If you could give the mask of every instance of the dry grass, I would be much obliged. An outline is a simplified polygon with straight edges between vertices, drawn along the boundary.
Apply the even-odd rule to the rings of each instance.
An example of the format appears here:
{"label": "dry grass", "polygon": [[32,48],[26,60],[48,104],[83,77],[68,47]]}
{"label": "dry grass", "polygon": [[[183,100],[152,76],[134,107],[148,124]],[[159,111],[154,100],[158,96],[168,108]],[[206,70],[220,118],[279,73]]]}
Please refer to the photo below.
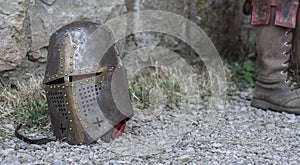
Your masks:
{"label": "dry grass", "polygon": [[[134,107],[139,110],[148,109],[165,109],[166,107],[180,109],[190,108],[190,105],[201,105],[205,106],[208,105],[208,101],[210,94],[210,85],[208,73],[204,71],[196,73],[187,74],[176,70],[162,71],[157,69],[150,72],[146,72],[129,80],[131,96]],[[11,135],[12,131],[8,131],[5,124],[12,124],[15,126],[21,123],[26,125],[29,127],[50,128],[50,124],[47,112],[46,96],[42,86],[42,77],[36,77],[32,76],[27,82],[19,83],[13,88],[4,87],[0,92],[0,119],[2,123],[0,126],[0,136],[4,136]]]}
{"label": "dry grass", "polygon": [[16,125],[21,123],[30,127],[49,127],[50,123],[49,122],[47,113],[46,109],[47,107],[46,102],[46,98],[44,90],[42,88],[42,77],[36,77],[32,76],[28,81],[22,83],[18,82],[14,87],[4,87],[0,94],[0,120],[2,121],[2,125],[0,125],[0,135],[2,136],[7,135],[11,135],[12,132],[7,130],[4,124],[11,124]]}
{"label": "dry grass", "polygon": [[149,108],[153,109],[160,108],[165,108],[165,107],[182,109],[188,105],[206,105],[210,94],[210,84],[207,72],[202,72],[198,74],[194,73],[190,74],[183,73],[177,70],[172,70],[164,71],[155,69],[157,70],[151,71],[146,71],[142,74],[130,80],[130,88],[132,96],[132,100],[135,108],[142,109]]}

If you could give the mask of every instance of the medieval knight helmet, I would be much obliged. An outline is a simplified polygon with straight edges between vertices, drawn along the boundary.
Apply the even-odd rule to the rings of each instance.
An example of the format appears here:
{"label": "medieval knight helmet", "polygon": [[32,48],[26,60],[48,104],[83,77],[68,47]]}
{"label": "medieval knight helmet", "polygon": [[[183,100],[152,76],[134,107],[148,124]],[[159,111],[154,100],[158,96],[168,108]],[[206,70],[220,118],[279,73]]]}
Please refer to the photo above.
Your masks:
{"label": "medieval knight helmet", "polygon": [[130,118],[133,114],[133,109],[131,104],[125,70],[122,65],[120,55],[118,49],[111,32],[107,27],[91,22],[83,21],[74,22],[63,27],[51,35],[48,51],[49,50],[44,82],[51,121],[54,133],[59,139],[64,139],[71,144],[89,144],[97,140],[109,132],[119,123]]}

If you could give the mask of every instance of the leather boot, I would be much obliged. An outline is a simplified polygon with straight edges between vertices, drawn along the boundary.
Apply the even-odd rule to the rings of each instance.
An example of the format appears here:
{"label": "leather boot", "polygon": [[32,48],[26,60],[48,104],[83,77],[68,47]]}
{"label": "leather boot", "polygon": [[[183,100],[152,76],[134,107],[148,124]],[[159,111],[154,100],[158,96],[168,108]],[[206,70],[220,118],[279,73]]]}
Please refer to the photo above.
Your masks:
{"label": "leather boot", "polygon": [[293,29],[293,38],[292,45],[293,45],[291,57],[291,70],[295,72],[293,73],[298,83],[300,82],[300,10],[298,10],[297,16],[297,20],[296,27],[297,28]]}
{"label": "leather boot", "polygon": [[295,62],[292,68],[291,62],[292,56],[292,44],[293,34],[292,29],[276,26],[273,25],[274,21],[274,9],[272,13],[273,16],[270,25],[256,26],[256,47],[258,55],[257,59],[258,65],[258,75],[251,105],[255,107],[263,109],[267,109],[280,112],[285,112],[289,113],[300,114],[300,89],[295,76],[295,71],[291,70],[297,68],[296,63]]}

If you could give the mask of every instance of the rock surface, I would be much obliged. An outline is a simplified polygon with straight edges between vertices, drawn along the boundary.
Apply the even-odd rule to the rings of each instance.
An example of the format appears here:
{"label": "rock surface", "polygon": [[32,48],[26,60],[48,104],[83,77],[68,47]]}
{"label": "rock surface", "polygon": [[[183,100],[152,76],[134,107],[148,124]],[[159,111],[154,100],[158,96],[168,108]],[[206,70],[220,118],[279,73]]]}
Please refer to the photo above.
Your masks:
{"label": "rock surface", "polygon": [[[15,79],[27,79],[30,77],[23,73],[32,74],[43,74],[47,55],[47,49],[50,36],[52,33],[62,26],[71,22],[79,20],[84,20],[93,21],[99,23],[103,23],[106,21],[126,12],[126,8],[123,0],[115,0],[103,1],[91,0],[85,1],[77,0],[73,1],[59,0],[14,0],[8,1],[4,0],[0,0],[0,36],[3,42],[0,46],[0,72],[2,71],[3,78],[6,80]],[[19,69],[16,71],[11,71],[9,70]],[[8,72],[3,73],[3,71],[10,71]]]}
{"label": "rock surface", "polygon": [[[127,13],[142,10],[162,10],[178,14],[190,19],[201,27],[207,33],[214,43],[221,54],[229,54],[236,49],[241,50],[238,48],[232,48],[240,42],[242,15],[240,10],[241,4],[231,0],[222,1],[222,0],[209,1],[205,0],[193,0],[189,1],[185,0],[170,0],[162,1],[140,0],[107,0],[103,1],[91,0],[82,1],[78,0],[71,1],[67,0],[0,0],[0,36],[3,42],[0,46],[0,69],[1,75],[5,74],[2,81],[13,79],[27,79],[28,75],[43,74],[46,60],[48,43],[50,35],[60,27],[73,21],[80,20],[88,20],[103,23],[117,16]],[[128,36],[126,46],[127,51],[135,50],[137,47],[146,46],[142,41],[149,41],[150,45],[154,45],[167,46],[173,51],[186,59],[189,64],[197,64],[201,63],[201,59],[183,42],[167,35],[159,34],[154,35],[148,34],[140,34],[133,36]],[[120,46],[123,51],[125,43],[121,42]],[[136,20],[138,26],[139,19]],[[2,71],[10,71],[4,73]]]}
{"label": "rock surface", "polygon": [[48,46],[49,39],[51,34],[56,31],[60,27],[69,23],[76,21],[82,20],[91,21],[99,23],[103,23],[107,20],[124,13],[126,9],[124,5],[124,1],[120,0],[101,1],[93,0],[83,1],[79,0],[71,1],[61,0],[43,1],[37,0],[34,5],[32,5],[28,8],[28,12],[30,24],[30,29],[32,42],[29,53],[29,59],[36,61],[40,61],[44,62],[48,52],[44,49]]}
{"label": "rock surface", "polygon": [[26,17],[26,5],[25,0],[11,0],[13,1],[0,0],[0,36],[1,40],[0,49],[0,71],[9,70],[15,69],[21,65],[23,59],[25,58],[27,50],[29,49],[26,41],[24,24]]}

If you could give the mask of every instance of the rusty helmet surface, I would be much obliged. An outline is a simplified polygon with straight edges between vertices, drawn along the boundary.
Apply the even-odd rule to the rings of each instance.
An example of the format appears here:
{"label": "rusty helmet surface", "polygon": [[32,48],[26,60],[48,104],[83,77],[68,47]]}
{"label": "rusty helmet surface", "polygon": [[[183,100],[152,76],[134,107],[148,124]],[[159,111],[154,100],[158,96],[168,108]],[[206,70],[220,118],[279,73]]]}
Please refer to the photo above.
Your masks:
{"label": "rusty helmet surface", "polygon": [[130,100],[128,84],[126,76],[126,72],[121,62],[121,57],[111,31],[105,26],[95,23],[87,21],[80,21],[68,24],[52,34],[48,49],[48,60],[47,62],[44,83],[52,126],[54,134],[61,140],[65,140],[71,144],[89,144],[97,140],[113,129],[115,125],[122,121],[130,118],[133,114],[133,109]]}

